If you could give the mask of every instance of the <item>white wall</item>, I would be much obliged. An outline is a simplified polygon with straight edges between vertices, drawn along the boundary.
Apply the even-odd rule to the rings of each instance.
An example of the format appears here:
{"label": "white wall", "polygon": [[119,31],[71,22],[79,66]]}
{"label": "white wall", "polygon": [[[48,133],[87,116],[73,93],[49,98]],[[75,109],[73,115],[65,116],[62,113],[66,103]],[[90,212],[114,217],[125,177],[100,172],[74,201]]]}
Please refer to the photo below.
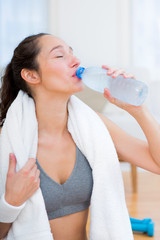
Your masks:
{"label": "white wall", "polygon": [[65,0],[51,0],[51,4],[50,9],[52,18],[51,19],[51,32],[56,35],[60,37],[73,47],[75,54],[79,57],[81,61],[85,66],[90,65],[96,65],[107,64],[111,66],[121,66],[130,64],[129,49],[129,35],[129,11],[128,13],[129,5],[130,0],[98,0]]}

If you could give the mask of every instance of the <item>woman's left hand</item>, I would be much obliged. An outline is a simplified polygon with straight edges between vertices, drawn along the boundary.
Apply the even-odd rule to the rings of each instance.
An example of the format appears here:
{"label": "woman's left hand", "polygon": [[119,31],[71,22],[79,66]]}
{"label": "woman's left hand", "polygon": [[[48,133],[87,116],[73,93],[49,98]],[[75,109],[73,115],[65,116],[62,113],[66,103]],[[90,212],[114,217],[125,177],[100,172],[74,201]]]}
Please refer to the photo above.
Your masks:
{"label": "woman's left hand", "polygon": [[[138,107],[127,103],[120,100],[111,96],[109,89],[105,88],[104,91],[104,97],[107,98],[108,101],[113,104],[129,112],[136,111],[140,108],[142,107],[140,106],[138,106]],[[102,65],[102,69],[103,68],[107,70],[107,75],[112,76],[112,78],[115,78],[120,75],[123,75],[124,78],[131,78],[135,79],[135,76],[134,75],[130,73],[126,73],[124,69],[111,68],[105,65]]]}

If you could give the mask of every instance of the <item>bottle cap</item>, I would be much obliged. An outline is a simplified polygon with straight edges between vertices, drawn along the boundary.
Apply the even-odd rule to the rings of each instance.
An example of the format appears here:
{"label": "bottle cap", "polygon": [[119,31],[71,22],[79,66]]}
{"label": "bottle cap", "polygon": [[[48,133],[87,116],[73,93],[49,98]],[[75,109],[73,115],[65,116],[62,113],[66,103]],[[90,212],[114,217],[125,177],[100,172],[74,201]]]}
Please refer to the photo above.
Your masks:
{"label": "bottle cap", "polygon": [[80,79],[82,78],[82,74],[85,69],[84,67],[79,67],[76,72],[76,76]]}

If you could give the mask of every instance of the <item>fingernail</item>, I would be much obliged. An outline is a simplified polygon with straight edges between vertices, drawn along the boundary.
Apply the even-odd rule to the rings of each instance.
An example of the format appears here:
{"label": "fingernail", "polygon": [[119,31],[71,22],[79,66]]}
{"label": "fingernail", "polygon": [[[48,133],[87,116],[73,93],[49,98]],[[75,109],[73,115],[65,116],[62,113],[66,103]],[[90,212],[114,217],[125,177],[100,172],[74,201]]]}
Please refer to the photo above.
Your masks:
{"label": "fingernail", "polygon": [[15,154],[11,153],[9,154],[10,158],[14,159],[14,155]]}

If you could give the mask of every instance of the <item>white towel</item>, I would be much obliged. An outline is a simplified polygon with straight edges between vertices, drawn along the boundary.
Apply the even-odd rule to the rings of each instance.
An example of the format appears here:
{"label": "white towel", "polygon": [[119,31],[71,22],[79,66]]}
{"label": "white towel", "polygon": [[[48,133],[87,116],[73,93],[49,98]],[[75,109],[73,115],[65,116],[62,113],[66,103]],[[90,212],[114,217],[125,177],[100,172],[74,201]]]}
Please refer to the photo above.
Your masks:
{"label": "white towel", "polygon": [[[111,138],[107,129],[97,114],[84,103],[74,96],[71,97],[68,104],[68,110],[69,114],[68,121],[68,129],[77,145],[86,157],[92,169],[93,177],[93,189],[91,199],[91,219],[89,235],[89,240],[129,240],[133,239],[131,227],[128,212],[126,207],[123,184],[118,158]],[[30,98],[24,92],[20,91],[17,97],[8,110],[6,119],[2,129],[0,143],[0,196],[2,196],[0,202],[0,222],[14,221],[6,239],[7,240],[49,240],[53,239],[50,229],[49,223],[42,194],[40,189],[22,206],[19,208],[7,205],[3,198],[5,190],[6,175],[8,170],[9,157],[9,153],[12,152],[16,155],[17,161],[17,171],[24,166],[29,157],[36,158],[38,138],[38,125],[35,113],[35,108],[34,101]]]}

